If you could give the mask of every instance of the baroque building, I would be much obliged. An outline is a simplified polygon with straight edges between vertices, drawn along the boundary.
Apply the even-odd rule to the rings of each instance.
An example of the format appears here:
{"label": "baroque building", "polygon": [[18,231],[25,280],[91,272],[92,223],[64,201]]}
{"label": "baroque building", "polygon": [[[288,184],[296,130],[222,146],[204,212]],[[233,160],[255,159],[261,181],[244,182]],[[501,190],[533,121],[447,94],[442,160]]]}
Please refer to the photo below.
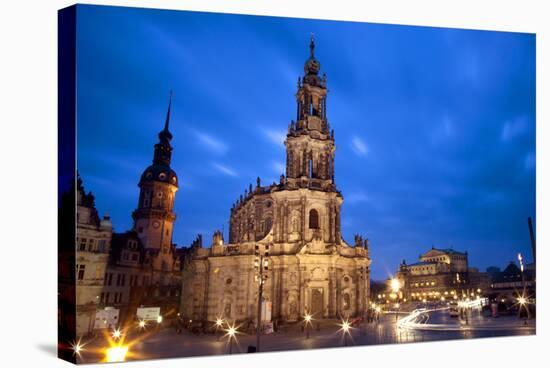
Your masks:
{"label": "baroque building", "polygon": [[[403,260],[396,275],[401,288],[399,292],[401,298],[420,301],[447,300],[481,296],[486,295],[490,286],[489,275],[468,265],[468,252],[460,252],[453,249],[441,249],[433,248],[420,256],[419,262],[408,264]],[[386,295],[378,294],[377,299],[384,299]],[[389,290],[392,285],[388,285]]]}
{"label": "baroque building", "polygon": [[104,277],[108,263],[112,237],[112,225],[109,217],[105,216],[101,220],[95,205],[94,194],[85,192],[81,178],[77,177],[76,201],[77,205],[76,218],[76,250],[75,255],[76,265],[76,333],[78,337],[93,332],[97,312],[101,302],[100,298],[103,291]]}
{"label": "baroque building", "polygon": [[231,208],[230,215],[229,244],[225,243],[221,232],[215,232],[210,247],[203,247],[201,236],[197,238],[185,258],[183,269],[181,312],[183,316],[195,320],[212,321],[219,317],[231,320],[255,320],[258,312],[259,283],[254,266],[257,250],[269,252],[266,262],[266,278],[263,288],[263,308],[270,309],[272,319],[287,321],[300,319],[305,312],[313,314],[315,319],[360,315],[368,309],[370,263],[367,241],[356,235],[353,246],[346,243],[342,237],[340,215],[343,196],[336,186],[334,161],[335,149],[334,133],[331,129],[327,113],[327,77],[319,75],[320,65],[314,54],[315,45],[312,37],[310,44],[310,55],[304,66],[304,76],[298,79],[296,98],[296,120],[290,122],[286,139],[286,172],[277,183],[262,185],[258,177],[255,187],[250,186]]}

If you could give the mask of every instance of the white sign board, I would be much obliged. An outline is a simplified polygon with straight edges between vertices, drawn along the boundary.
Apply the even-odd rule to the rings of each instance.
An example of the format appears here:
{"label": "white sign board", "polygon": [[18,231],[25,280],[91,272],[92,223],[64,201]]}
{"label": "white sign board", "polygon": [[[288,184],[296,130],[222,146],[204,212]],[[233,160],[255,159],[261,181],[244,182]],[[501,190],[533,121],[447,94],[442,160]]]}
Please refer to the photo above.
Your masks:
{"label": "white sign board", "polygon": [[112,328],[118,325],[119,321],[119,309],[111,308],[107,308],[102,310],[101,309],[96,311],[95,319],[94,324],[94,329],[99,329]]}
{"label": "white sign board", "polygon": [[143,307],[137,309],[136,316],[139,320],[146,320],[144,321],[152,320],[156,321],[159,316],[160,316],[160,307]]}

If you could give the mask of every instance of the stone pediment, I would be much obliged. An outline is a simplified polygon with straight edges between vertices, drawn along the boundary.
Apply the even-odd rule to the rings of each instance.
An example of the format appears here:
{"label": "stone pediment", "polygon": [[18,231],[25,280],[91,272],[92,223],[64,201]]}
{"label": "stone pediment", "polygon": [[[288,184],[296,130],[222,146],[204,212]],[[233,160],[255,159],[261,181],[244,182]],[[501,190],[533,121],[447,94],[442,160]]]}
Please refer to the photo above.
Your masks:
{"label": "stone pediment", "polygon": [[421,256],[423,257],[421,258],[428,257],[434,257],[443,255],[447,254],[444,252],[436,249],[432,249]]}

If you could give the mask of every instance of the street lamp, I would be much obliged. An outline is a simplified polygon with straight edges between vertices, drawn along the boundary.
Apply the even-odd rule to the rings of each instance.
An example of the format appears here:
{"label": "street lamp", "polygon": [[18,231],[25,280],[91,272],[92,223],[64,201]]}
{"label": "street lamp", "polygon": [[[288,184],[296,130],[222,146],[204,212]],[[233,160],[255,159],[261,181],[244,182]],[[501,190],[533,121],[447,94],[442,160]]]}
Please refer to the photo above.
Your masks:
{"label": "street lamp", "polygon": [[[396,297],[397,301],[399,301],[399,293],[401,286],[400,280],[396,278],[392,278],[390,281],[390,287],[392,291]],[[395,303],[395,309],[396,321],[397,323],[399,308],[400,306],[398,302]]]}
{"label": "street lamp", "polygon": [[[218,317],[216,320],[215,324],[216,328],[215,332],[216,334],[217,335],[220,328],[222,328],[224,320]],[[218,335],[218,339],[219,341],[219,337]]]}
{"label": "street lamp", "polygon": [[341,330],[343,334],[344,346],[347,346],[347,335],[351,335],[350,333],[351,325],[349,322],[349,320],[345,319],[347,320],[342,320],[342,323],[338,326],[342,327],[339,329]]}
{"label": "street lamp", "polygon": [[138,324],[138,325],[141,331],[142,330],[146,327],[146,321],[144,320],[140,320]]}
{"label": "street lamp", "polygon": [[307,314],[304,316],[304,320],[306,332],[306,339],[309,339],[310,333],[309,329],[311,324],[312,318],[313,317],[309,314]]}
{"label": "street lamp", "polygon": [[73,355],[78,355],[76,356],[81,357],[81,353],[85,350],[84,347],[87,344],[83,344],[81,341],[81,339],[79,339],[79,340],[72,343],[71,344],[71,348],[73,351]]}
{"label": "street lamp", "polygon": [[395,278],[392,278],[390,282],[390,286],[392,291],[397,294],[399,292],[401,285],[399,280]]}
{"label": "street lamp", "polygon": [[527,319],[524,320],[524,324],[526,325],[529,318],[529,310],[527,300],[525,297],[526,291],[526,285],[524,273],[524,268],[523,257],[521,253],[518,253],[518,260],[520,264],[520,266],[522,285],[523,292],[522,294],[518,299],[520,306],[518,314],[518,317],[522,316],[521,315],[521,307],[525,307],[526,311],[526,315]]}
{"label": "street lamp", "polygon": [[117,328],[115,329],[113,329],[112,335],[113,339],[117,340],[121,338],[122,334],[121,330]]}
{"label": "street lamp", "polygon": [[259,352],[260,350],[261,322],[261,315],[263,296],[263,288],[264,284],[268,277],[267,272],[269,269],[269,244],[264,245],[263,254],[260,248],[260,244],[255,244],[255,256],[254,263],[255,273],[255,277],[258,282],[258,299],[257,312],[256,335],[256,351]]}
{"label": "street lamp", "polygon": [[234,324],[231,326],[228,325],[228,328],[224,331],[226,331],[226,336],[228,337],[229,349],[229,354],[232,354],[232,349],[233,339],[236,339],[235,335],[237,334],[238,327],[237,329]]}
{"label": "street lamp", "polygon": [[529,317],[528,300],[522,294],[518,299],[519,308],[518,317],[521,317],[521,309],[524,308],[526,309],[526,319],[524,319],[524,325],[527,325],[527,320]]}

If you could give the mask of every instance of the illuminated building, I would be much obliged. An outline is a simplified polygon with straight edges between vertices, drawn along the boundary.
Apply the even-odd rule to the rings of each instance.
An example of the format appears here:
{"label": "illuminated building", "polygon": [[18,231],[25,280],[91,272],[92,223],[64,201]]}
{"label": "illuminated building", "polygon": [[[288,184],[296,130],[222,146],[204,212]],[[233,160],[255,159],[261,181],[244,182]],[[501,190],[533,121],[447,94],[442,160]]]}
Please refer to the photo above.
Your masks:
{"label": "illuminated building", "polygon": [[257,314],[258,285],[254,277],[255,247],[269,248],[267,279],[264,288],[264,301],[270,306],[272,319],[285,320],[300,320],[306,311],[316,318],[359,315],[368,308],[370,264],[367,241],[356,235],[354,246],[348,244],[342,239],[340,215],[343,196],[336,186],[334,161],[335,149],[334,131],[331,130],[327,113],[327,84],[326,75],[319,76],[320,64],[314,55],[314,42],[312,38],[310,45],[310,56],[304,67],[305,76],[298,80],[296,99],[296,121],[291,121],[286,138],[286,175],[281,175],[279,182],[263,185],[258,177],[255,187],[251,185],[231,208],[229,236],[229,243],[225,243],[221,232],[214,233],[211,247],[203,247],[201,237],[193,244],[184,265],[181,313],[191,319],[215,321],[218,316],[231,320],[253,319]]}
{"label": "illuminated building", "polygon": [[489,275],[468,266],[468,253],[449,249],[438,249],[433,247],[429,251],[420,256],[419,262],[407,265],[405,261],[399,266],[397,277],[401,285],[400,297],[410,300],[446,300],[473,297],[486,294],[490,286]]}

